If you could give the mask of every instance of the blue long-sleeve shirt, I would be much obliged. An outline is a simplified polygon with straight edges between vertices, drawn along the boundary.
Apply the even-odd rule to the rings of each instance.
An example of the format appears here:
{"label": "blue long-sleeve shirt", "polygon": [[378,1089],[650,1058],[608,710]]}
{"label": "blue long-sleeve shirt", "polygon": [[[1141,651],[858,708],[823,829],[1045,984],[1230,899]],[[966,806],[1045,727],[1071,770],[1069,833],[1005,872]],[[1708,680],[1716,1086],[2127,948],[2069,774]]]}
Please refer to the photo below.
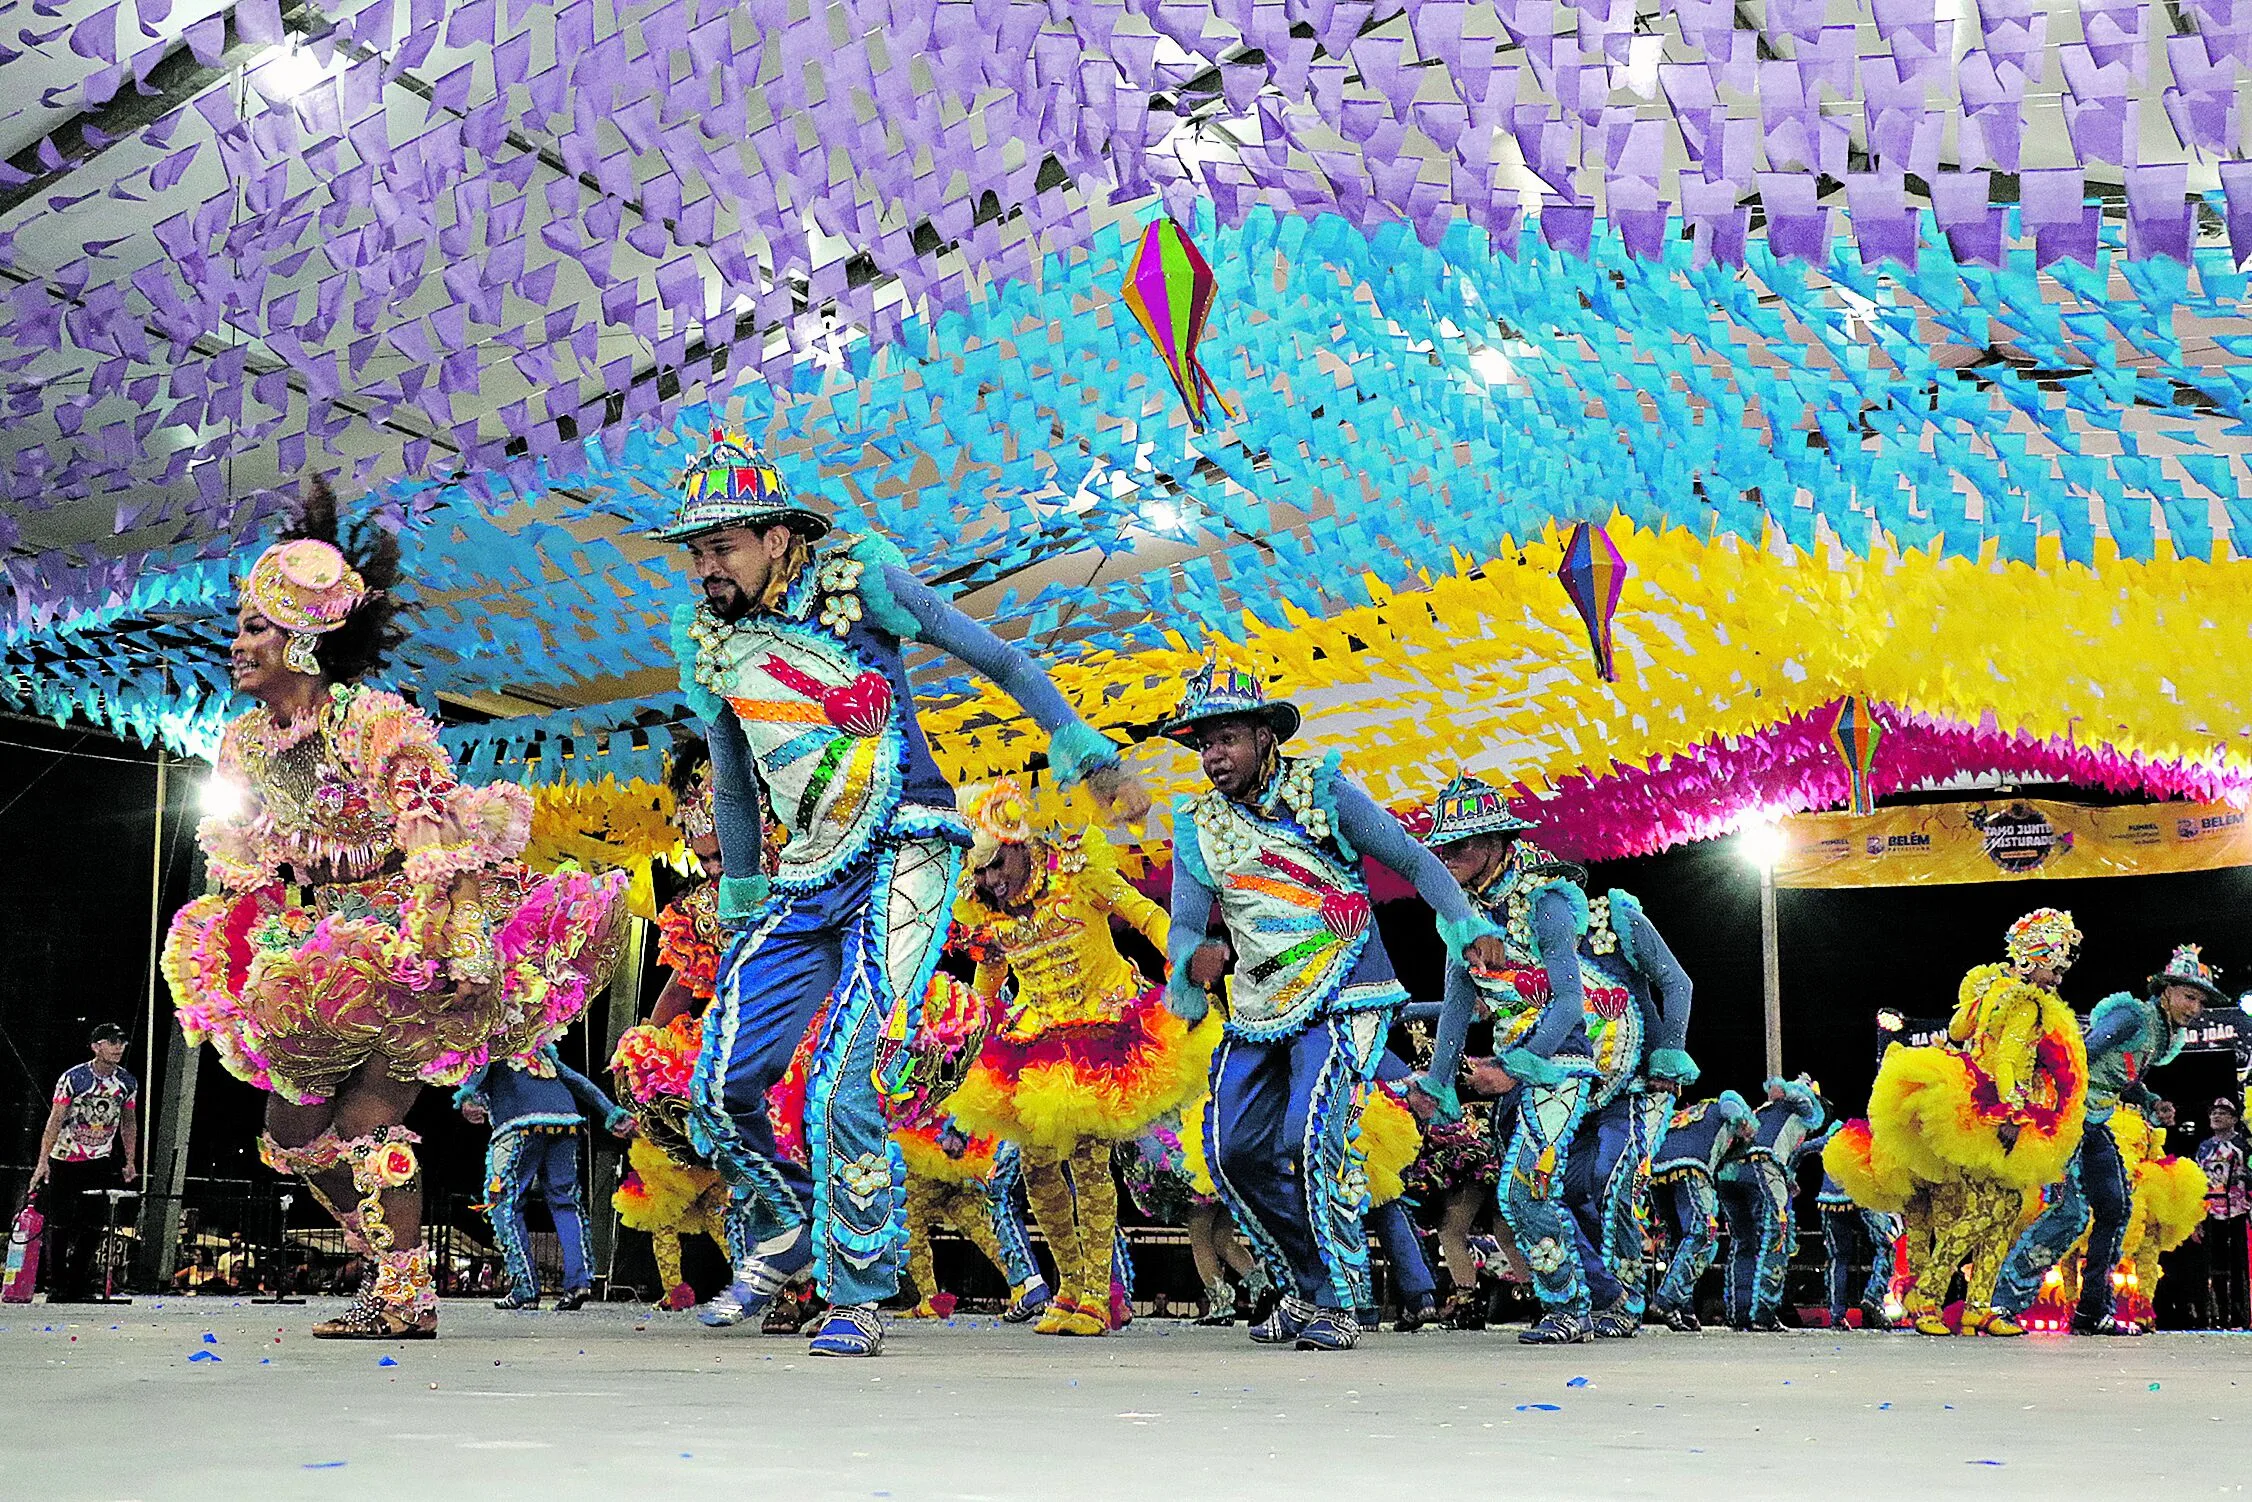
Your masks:
{"label": "blue long-sleeve shirt", "polygon": [[543,1127],[577,1126],[590,1119],[608,1129],[619,1128],[631,1116],[590,1079],[556,1060],[551,1050],[548,1056],[556,1071],[552,1077],[543,1077],[504,1061],[487,1065],[456,1090],[456,1105],[476,1103],[487,1111],[493,1134]]}
{"label": "blue long-sleeve shirt", "polygon": [[[896,803],[952,812],[956,795],[931,755],[913,706],[913,687],[900,653],[903,640],[920,640],[961,660],[1006,691],[1051,738],[1048,753],[1051,768],[1065,785],[1117,761],[1117,749],[1076,715],[1037,663],[937,595],[898,563],[883,561],[890,547],[864,544],[845,556],[875,571],[875,580],[864,575],[853,607],[858,612],[841,642],[850,654],[886,679],[900,736]],[[727,876],[721,880],[721,914],[738,921],[754,910],[767,885],[760,872],[768,789],[759,758],[738,716],[723,702],[705,698],[696,704],[705,717],[713,768],[714,818]],[[806,614],[817,608],[807,584],[784,609]],[[692,663],[684,659],[684,676],[693,681]],[[825,566],[818,561],[807,569],[809,577]]]}

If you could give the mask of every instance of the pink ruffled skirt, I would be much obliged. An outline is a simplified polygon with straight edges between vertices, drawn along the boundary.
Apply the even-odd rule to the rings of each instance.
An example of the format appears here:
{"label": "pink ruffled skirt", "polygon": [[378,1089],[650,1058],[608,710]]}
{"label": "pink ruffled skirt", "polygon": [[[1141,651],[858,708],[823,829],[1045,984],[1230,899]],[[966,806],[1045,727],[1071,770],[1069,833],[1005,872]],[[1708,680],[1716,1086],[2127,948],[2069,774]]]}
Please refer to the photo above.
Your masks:
{"label": "pink ruffled skirt", "polygon": [[191,1042],[210,1042],[231,1074],[300,1104],[330,1099],[353,1071],[373,1062],[394,1079],[452,1086],[492,1060],[533,1055],[558,1038],[611,976],[627,930],[626,875],[569,871],[545,878],[511,864],[482,872],[480,901],[496,955],[496,980],[463,993],[403,952],[400,915],[412,892],[404,873],[312,889],[312,905],[300,905],[303,890],[275,884],[241,896],[207,895],[175,914],[162,959],[183,1031]]}

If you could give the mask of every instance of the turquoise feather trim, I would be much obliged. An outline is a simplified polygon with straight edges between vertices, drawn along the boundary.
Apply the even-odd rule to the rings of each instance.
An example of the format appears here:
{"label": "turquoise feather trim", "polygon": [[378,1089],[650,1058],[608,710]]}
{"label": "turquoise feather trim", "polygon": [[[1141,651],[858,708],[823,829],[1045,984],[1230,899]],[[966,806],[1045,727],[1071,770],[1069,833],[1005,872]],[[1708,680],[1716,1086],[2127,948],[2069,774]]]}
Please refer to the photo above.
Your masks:
{"label": "turquoise feather trim", "polygon": [[1169,979],[1166,990],[1166,1001],[1168,1008],[1176,1016],[1192,1024],[1202,1021],[1209,1010],[1209,999],[1204,989],[1189,980],[1184,965]]}
{"label": "turquoise feather trim", "polygon": [[1752,1109],[1736,1091],[1725,1091],[1715,1100],[1715,1107],[1722,1117],[1730,1122],[1747,1121],[1753,1117]]}
{"label": "turquoise feather trim", "polygon": [[859,539],[848,551],[847,556],[863,564],[864,568],[854,588],[861,602],[864,618],[880,629],[901,640],[921,640],[922,623],[896,599],[884,574],[886,566],[906,569],[908,564],[904,554],[889,539],[877,534],[868,534]]}
{"label": "turquoise feather trim", "polygon": [[1620,889],[1611,889],[1608,894],[1611,930],[1618,943],[1621,956],[1631,968],[1640,971],[1641,964],[1635,950],[1635,920],[1644,915],[1644,909],[1638,898]]}
{"label": "turquoise feather trim", "polygon": [[719,901],[719,917],[728,920],[744,920],[754,916],[766,901],[770,888],[768,878],[761,873],[748,876],[722,876],[720,880]]}
{"label": "turquoise feather trim", "polygon": [[1803,1119],[1818,1125],[1826,1114],[1820,1102],[1810,1089],[1797,1081],[1772,1078],[1763,1082],[1763,1090],[1771,1092],[1780,1091],[1784,1101]]}
{"label": "turquoise feather trim", "polygon": [[1481,937],[1504,938],[1503,931],[1494,923],[1480,915],[1474,909],[1467,917],[1460,919],[1439,918],[1437,926],[1451,962],[1462,963],[1465,952],[1470,943]]}
{"label": "turquoise feather trim", "polygon": [[1675,1081],[1685,1086],[1694,1084],[1701,1072],[1689,1054],[1679,1049],[1662,1048],[1651,1051],[1646,1071],[1650,1076]]}
{"label": "turquoise feather trim", "polygon": [[1347,863],[1358,862],[1360,856],[1348,839],[1339,818],[1334,791],[1334,781],[1339,774],[1341,763],[1341,749],[1332,748],[1322,757],[1312,782],[1312,800],[1327,818],[1331,841]]}
{"label": "turquoise feather trim", "polygon": [[717,719],[724,707],[722,701],[698,682],[696,676],[698,649],[690,633],[699,607],[691,602],[676,607],[671,624],[671,636],[674,655],[679,669],[680,688],[689,710],[708,724]]}
{"label": "turquoise feather trim", "polygon": [[1461,1119],[1462,1109],[1455,1086],[1451,1081],[1438,1080],[1427,1073],[1419,1073],[1408,1078],[1407,1088],[1421,1094],[1434,1103],[1436,1122],[1451,1123]]}
{"label": "turquoise feather trim", "polygon": [[1557,1085],[1567,1077],[1567,1072],[1553,1061],[1520,1048],[1510,1050],[1500,1056],[1499,1062],[1508,1074],[1522,1083],[1547,1086]]}
{"label": "turquoise feather trim", "polygon": [[1208,889],[1215,889],[1215,883],[1203,860],[1196,825],[1195,798],[1189,795],[1177,795],[1172,803],[1174,859],[1181,870]]}
{"label": "turquoise feather trim", "polygon": [[1062,727],[1051,736],[1047,750],[1050,771],[1054,774],[1059,785],[1068,788],[1080,782],[1089,772],[1118,764],[1120,753],[1118,746],[1085,722],[1075,720]]}

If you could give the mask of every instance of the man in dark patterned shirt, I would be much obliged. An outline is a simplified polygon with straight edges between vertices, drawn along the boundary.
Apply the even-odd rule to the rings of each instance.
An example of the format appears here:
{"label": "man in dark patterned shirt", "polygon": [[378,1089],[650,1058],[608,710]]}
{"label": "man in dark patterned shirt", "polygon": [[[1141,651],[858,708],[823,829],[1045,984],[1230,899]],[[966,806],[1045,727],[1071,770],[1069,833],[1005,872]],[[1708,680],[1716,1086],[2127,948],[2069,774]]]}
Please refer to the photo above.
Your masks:
{"label": "man in dark patterned shirt", "polygon": [[2206,1220],[2198,1232],[2207,1253],[2210,1302],[2210,1323],[2212,1328],[2246,1328],[2252,1325],[2252,1300],[2248,1300],[2247,1225],[2252,1213],[2252,1173],[2248,1173],[2247,1143],[2236,1103],[2226,1097],[2214,1100],[2208,1117],[2211,1134],[2200,1143],[2195,1156],[2207,1179]]}

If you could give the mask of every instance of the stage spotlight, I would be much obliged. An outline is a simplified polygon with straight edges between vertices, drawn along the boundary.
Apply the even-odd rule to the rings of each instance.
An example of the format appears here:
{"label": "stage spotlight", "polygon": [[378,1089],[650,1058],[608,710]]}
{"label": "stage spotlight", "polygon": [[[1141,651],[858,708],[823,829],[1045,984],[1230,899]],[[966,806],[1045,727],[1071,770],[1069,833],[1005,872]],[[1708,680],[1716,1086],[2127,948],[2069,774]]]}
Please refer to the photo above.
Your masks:
{"label": "stage spotlight", "polygon": [[243,789],[233,780],[214,774],[203,782],[199,795],[199,804],[203,814],[222,819],[236,817],[243,811],[246,801]]}

